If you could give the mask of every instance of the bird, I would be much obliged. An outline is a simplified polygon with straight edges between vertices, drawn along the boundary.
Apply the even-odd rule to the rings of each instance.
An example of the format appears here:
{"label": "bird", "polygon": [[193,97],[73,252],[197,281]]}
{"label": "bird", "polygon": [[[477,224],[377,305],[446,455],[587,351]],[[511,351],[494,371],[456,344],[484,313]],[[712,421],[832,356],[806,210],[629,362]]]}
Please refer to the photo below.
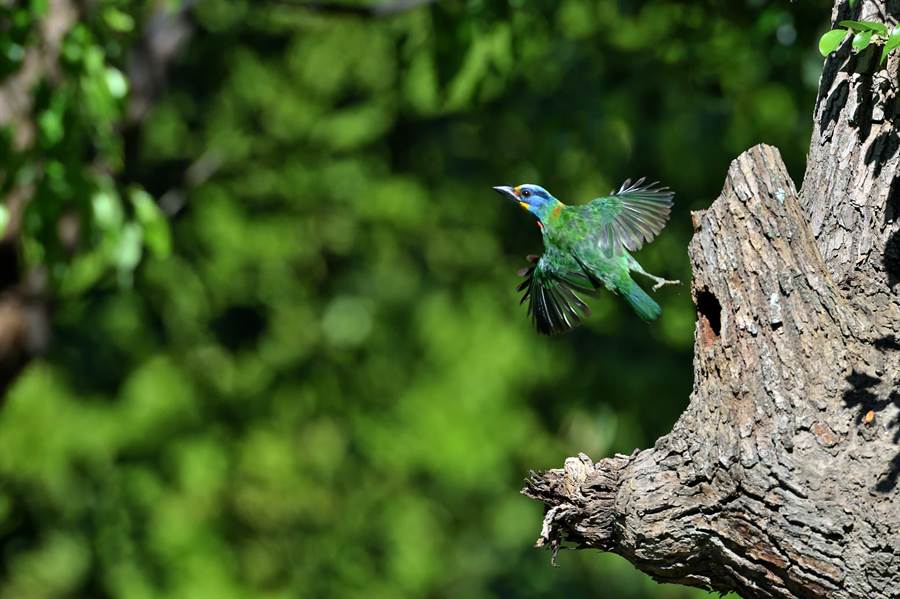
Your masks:
{"label": "bird", "polygon": [[517,272],[524,279],[516,290],[524,292],[520,303],[528,302],[528,313],[537,331],[545,336],[568,332],[578,326],[591,314],[582,296],[594,295],[603,288],[622,296],[643,321],[654,321],[661,313],[661,308],[631,276],[640,275],[653,281],[653,292],[666,285],[681,284],[676,280],[668,280],[646,272],[629,252],[637,250],[657,236],[668,222],[675,194],[667,187],[641,178],[633,182],[629,179],[617,190],[582,205],[566,205],[540,185],[496,186],[492,188],[535,216],[543,238],[544,252],[541,256],[527,256],[530,265]]}

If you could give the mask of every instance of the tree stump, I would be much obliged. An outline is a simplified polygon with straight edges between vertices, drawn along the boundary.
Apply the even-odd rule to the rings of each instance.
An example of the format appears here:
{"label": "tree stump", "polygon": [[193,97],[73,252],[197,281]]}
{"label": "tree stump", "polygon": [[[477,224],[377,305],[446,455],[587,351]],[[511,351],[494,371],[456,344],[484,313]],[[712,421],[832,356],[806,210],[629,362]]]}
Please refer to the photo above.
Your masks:
{"label": "tree stump", "polygon": [[[776,149],[762,144],[745,152],[731,164],[722,193],[707,210],[692,214],[695,234],[688,250],[693,268],[692,294],[698,312],[694,349],[694,385],[689,405],[670,432],[651,448],[594,462],[583,454],[566,460],[565,467],[531,475],[523,492],[548,506],[538,544],[557,550],[563,542],[615,552],[657,580],[739,593],[744,599],[799,597],[900,597],[900,296],[900,239],[897,218],[900,213],[898,53],[879,66],[880,46],[854,55],[849,39],[827,59],[820,83],[806,173],[798,194]],[[896,24],[900,9],[898,0],[861,0],[852,6],[837,0],[832,20],[861,19]]]}

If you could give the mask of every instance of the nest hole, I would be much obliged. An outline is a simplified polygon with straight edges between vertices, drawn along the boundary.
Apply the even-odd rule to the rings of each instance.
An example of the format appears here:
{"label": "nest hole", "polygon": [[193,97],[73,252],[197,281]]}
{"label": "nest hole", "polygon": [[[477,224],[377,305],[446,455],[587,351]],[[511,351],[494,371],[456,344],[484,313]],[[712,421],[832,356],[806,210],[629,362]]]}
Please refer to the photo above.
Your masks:
{"label": "nest hole", "polygon": [[708,288],[704,288],[696,292],[696,305],[698,313],[698,318],[701,328],[701,332],[706,346],[718,339],[721,333],[721,307],[720,303],[714,294]]}

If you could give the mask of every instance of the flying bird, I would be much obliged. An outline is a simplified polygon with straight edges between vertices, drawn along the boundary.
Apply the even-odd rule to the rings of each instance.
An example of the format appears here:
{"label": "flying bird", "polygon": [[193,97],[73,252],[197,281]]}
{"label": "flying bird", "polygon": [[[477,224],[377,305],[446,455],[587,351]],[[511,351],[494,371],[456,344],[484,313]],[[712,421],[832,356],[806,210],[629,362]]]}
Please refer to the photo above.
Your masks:
{"label": "flying bird", "polygon": [[665,285],[681,283],[647,273],[629,252],[637,250],[650,241],[663,229],[670,215],[674,193],[657,182],[648,183],[642,178],[632,183],[629,179],[618,190],[583,205],[567,206],[539,185],[497,186],[493,189],[536,216],[546,249],[542,256],[528,256],[531,265],[519,271],[524,280],[517,289],[524,292],[521,303],[528,301],[528,311],[538,332],[549,335],[568,331],[579,325],[591,312],[581,296],[593,295],[602,287],[622,296],[643,320],[652,321],[661,314],[660,306],[632,279],[633,272],[654,281],[653,292]]}

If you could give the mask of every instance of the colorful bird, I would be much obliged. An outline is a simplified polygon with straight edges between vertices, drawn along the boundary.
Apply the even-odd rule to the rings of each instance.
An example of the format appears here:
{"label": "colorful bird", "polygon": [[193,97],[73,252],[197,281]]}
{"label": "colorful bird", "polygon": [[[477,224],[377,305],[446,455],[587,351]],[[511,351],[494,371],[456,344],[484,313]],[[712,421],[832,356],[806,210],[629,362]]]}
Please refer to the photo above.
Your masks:
{"label": "colorful bird", "polygon": [[628,252],[637,250],[656,236],[664,227],[670,214],[674,193],[657,182],[648,183],[642,178],[634,182],[626,181],[619,190],[583,205],[567,206],[539,185],[499,186],[492,188],[535,215],[542,233],[545,249],[543,256],[528,256],[531,266],[518,271],[525,279],[517,289],[524,292],[521,302],[529,301],[528,311],[538,331],[543,334],[555,334],[565,332],[579,325],[590,313],[580,294],[592,295],[602,287],[622,296],[643,320],[652,321],[662,313],[660,307],[631,277],[632,272],[642,275],[654,281],[653,291],[665,285],[681,283],[648,274]]}

